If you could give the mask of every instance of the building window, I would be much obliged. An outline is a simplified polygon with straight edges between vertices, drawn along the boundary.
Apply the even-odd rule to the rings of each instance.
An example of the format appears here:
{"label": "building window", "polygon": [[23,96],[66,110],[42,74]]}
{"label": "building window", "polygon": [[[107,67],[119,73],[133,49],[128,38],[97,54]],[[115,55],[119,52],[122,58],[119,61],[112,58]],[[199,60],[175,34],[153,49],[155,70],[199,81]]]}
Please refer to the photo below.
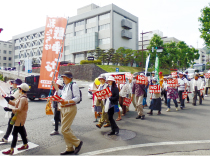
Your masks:
{"label": "building window", "polygon": [[73,33],[69,33],[67,34],[66,35],[66,39],[67,39],[74,36],[74,34]]}
{"label": "building window", "polygon": [[106,38],[102,39],[99,39],[99,45],[108,44],[110,44],[110,38]]}
{"label": "building window", "polygon": [[4,47],[7,47],[7,44],[4,44]]}
{"label": "building window", "polygon": [[110,18],[110,13],[106,13],[108,14],[104,14],[99,16],[99,20],[102,20]]}
{"label": "building window", "polygon": [[6,57],[3,57],[3,60],[6,60]]}
{"label": "building window", "polygon": [[82,21],[76,22],[76,27],[82,25],[84,25],[84,20]]}
{"label": "building window", "polygon": [[6,63],[3,63],[3,66],[6,67]]}
{"label": "building window", "polygon": [[13,60],[12,59],[12,57],[9,57],[9,61]]}
{"label": "building window", "polygon": [[96,17],[91,18],[87,19],[87,24],[96,22]]}
{"label": "building window", "polygon": [[6,50],[4,50],[3,53],[6,54]]}
{"label": "building window", "polygon": [[75,32],[75,35],[78,36],[84,34],[84,30],[79,31]]}
{"label": "building window", "polygon": [[78,58],[84,57],[84,54],[82,52],[81,54],[77,54],[75,55],[77,59]]}
{"label": "building window", "polygon": [[67,26],[67,29],[73,29],[74,25],[75,24],[71,24]]}
{"label": "building window", "polygon": [[10,68],[12,66],[10,62],[8,65]]}
{"label": "building window", "polygon": [[96,30],[97,27],[94,27],[86,29],[87,31],[87,33],[96,32],[97,32],[97,28]]}
{"label": "building window", "polygon": [[19,55],[15,55],[15,57],[13,58],[18,59],[19,57]]}
{"label": "building window", "polygon": [[100,25],[99,27],[99,31],[103,30],[110,29],[110,24],[103,24],[105,25]]}
{"label": "building window", "polygon": [[12,45],[9,45],[9,48],[12,48]]}

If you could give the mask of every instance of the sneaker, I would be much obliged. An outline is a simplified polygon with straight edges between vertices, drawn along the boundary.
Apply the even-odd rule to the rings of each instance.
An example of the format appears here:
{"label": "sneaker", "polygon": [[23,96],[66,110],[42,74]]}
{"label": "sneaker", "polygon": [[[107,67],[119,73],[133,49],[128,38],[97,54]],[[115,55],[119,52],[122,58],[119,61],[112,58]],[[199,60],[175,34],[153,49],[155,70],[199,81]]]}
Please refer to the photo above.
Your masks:
{"label": "sneaker", "polygon": [[176,109],[177,112],[179,110],[177,106]]}
{"label": "sneaker", "polygon": [[139,115],[135,118],[137,119],[141,119],[141,116]]}
{"label": "sneaker", "polygon": [[8,140],[4,138],[3,137],[0,141],[1,142],[9,143],[8,142]]}
{"label": "sneaker", "polygon": [[8,151],[2,152],[2,154],[9,155],[13,155],[14,151],[13,149],[13,151],[9,150]]}
{"label": "sneaker", "polygon": [[166,112],[170,112],[170,108],[167,108]]}
{"label": "sneaker", "polygon": [[58,135],[60,133],[57,131],[53,131],[49,134],[52,136],[53,135]]}
{"label": "sneaker", "polygon": [[17,149],[18,151],[28,149],[30,147],[28,145],[26,146],[23,145],[22,147]]}
{"label": "sneaker", "polygon": [[208,95],[205,95],[205,97],[208,97]]}

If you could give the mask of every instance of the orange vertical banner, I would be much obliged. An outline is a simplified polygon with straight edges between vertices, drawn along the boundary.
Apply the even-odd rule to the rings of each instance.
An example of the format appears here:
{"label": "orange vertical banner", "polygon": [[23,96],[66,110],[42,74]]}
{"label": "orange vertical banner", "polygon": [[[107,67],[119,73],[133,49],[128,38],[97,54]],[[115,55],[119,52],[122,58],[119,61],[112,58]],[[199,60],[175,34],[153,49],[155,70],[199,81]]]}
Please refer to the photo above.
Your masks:
{"label": "orange vertical banner", "polygon": [[[55,71],[56,72],[55,76],[55,80],[57,79],[58,75],[59,67],[60,63],[58,60],[59,54],[61,50],[59,61],[62,56],[63,47],[64,43],[63,42],[63,38],[65,34],[65,31],[67,23],[67,19],[65,18],[56,18],[47,17],[45,29],[44,45],[43,48],[42,61],[40,71],[40,76],[38,88],[49,89],[51,88],[51,83],[53,79],[54,75]],[[57,61],[58,63],[57,69],[56,70]]]}

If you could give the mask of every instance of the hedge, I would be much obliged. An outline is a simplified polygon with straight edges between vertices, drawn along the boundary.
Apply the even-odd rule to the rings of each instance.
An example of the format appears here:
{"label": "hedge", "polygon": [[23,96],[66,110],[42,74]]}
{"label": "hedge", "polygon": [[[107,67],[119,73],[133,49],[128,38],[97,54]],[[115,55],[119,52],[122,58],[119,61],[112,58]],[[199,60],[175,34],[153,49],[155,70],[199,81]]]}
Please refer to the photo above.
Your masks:
{"label": "hedge", "polygon": [[89,60],[81,60],[80,62],[81,66],[83,64],[92,64],[101,65],[102,64],[101,60],[87,61]]}

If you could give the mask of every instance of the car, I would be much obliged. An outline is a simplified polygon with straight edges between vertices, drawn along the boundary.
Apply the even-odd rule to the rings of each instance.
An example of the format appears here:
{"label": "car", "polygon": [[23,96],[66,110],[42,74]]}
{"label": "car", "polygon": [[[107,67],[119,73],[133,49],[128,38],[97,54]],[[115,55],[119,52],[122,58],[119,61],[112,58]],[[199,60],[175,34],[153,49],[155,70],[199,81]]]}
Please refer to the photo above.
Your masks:
{"label": "car", "polygon": [[39,77],[39,75],[33,76],[35,75],[30,75],[32,76],[25,77],[25,83],[27,83],[28,84],[30,89],[27,93],[27,97],[32,101],[36,98],[44,98],[48,97],[50,90],[48,89],[42,89],[38,88],[39,80],[40,75]]}
{"label": "car", "polygon": [[199,70],[191,68],[189,68],[184,71],[187,72],[188,72],[188,78],[192,79],[193,77],[194,79],[195,74],[200,72],[199,71]]}
{"label": "car", "polygon": [[12,67],[11,70],[15,71],[16,69],[16,67]]}

